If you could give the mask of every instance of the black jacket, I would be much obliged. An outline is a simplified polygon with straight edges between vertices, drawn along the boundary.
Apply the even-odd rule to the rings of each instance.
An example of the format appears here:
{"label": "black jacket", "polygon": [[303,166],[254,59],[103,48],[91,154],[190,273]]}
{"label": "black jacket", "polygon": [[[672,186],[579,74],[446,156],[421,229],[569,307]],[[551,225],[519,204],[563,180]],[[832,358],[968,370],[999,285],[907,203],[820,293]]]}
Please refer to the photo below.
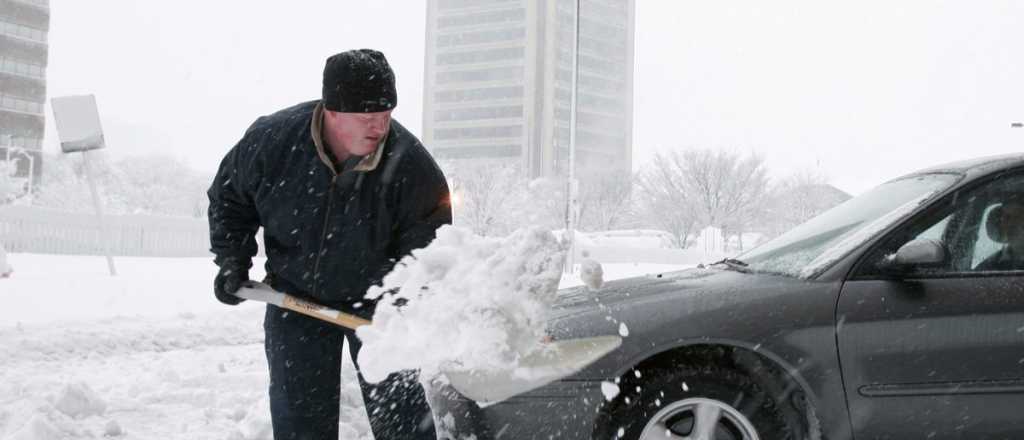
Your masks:
{"label": "black jacket", "polygon": [[378,164],[370,171],[351,170],[362,158],[354,157],[344,162],[340,173],[322,159],[311,135],[311,124],[318,101],[311,101],[259,118],[247,131],[241,141],[227,153],[208,192],[210,201],[209,216],[212,249],[218,265],[228,258],[237,258],[249,265],[257,250],[255,234],[259,226],[264,228],[267,280],[275,289],[369,318],[375,306],[362,298],[369,287],[380,282],[399,259],[433,240],[437,228],[451,222],[448,187],[442,172],[418,139],[393,119]]}

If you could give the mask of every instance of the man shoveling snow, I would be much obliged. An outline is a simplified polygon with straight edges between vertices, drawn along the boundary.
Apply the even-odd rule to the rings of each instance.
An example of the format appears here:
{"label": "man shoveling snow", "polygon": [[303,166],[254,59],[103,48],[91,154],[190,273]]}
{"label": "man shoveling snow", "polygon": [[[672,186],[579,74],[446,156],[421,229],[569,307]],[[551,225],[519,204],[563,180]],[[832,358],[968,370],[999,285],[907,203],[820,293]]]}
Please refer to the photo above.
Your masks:
{"label": "man shoveling snow", "polygon": [[[548,342],[545,332],[545,321],[556,296],[565,254],[564,248],[550,232],[538,228],[522,229],[502,239],[478,237],[466,230],[444,225],[430,245],[401,260],[380,286],[371,287],[365,298],[378,304],[372,322],[275,292],[264,285],[241,290],[239,296],[277,304],[287,309],[345,327],[354,328],[362,344],[360,372],[367,381],[376,382],[402,371],[418,371],[431,400],[444,398],[450,387],[464,396],[481,403],[497,402],[572,374],[618,346],[622,338],[614,336]],[[434,417],[439,430],[450,434],[456,423],[435,412]]]}
{"label": "man shoveling snow", "polygon": [[[419,140],[390,116],[397,103],[395,76],[383,54],[370,49],[346,51],[328,58],[324,68],[322,99],[297,105],[257,119],[225,157],[208,192],[211,247],[220,270],[214,281],[215,298],[232,306],[244,300],[234,295],[248,280],[248,272],[257,249],[255,234],[260,227],[264,230],[267,282],[273,289],[369,319],[375,304],[362,298],[369,286],[377,284],[399,259],[432,241],[436,228],[451,222],[448,189],[442,172]],[[341,358],[345,340],[356,365],[367,357],[359,354],[359,342],[351,330],[295,313],[274,302],[268,306],[264,321],[266,355],[270,372],[270,406],[274,435],[276,439],[338,438]],[[378,439],[433,440],[432,418],[421,388],[411,372],[402,372],[377,385],[360,382],[373,434]]]}

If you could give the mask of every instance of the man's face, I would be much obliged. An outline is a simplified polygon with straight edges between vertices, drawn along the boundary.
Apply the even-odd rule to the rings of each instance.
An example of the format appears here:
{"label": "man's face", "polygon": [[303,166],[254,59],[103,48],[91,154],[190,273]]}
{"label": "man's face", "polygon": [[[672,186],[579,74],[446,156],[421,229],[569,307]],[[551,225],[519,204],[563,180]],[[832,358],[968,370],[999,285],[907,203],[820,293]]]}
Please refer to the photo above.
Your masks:
{"label": "man's face", "polygon": [[1024,253],[1024,202],[1009,202],[1004,207],[1002,211],[1002,219],[1001,224],[1007,238],[1008,246],[1017,254]]}
{"label": "man's face", "polygon": [[328,143],[336,153],[340,149],[351,155],[365,156],[374,152],[388,131],[391,119],[391,111],[371,113],[347,113],[324,110],[324,135]]}

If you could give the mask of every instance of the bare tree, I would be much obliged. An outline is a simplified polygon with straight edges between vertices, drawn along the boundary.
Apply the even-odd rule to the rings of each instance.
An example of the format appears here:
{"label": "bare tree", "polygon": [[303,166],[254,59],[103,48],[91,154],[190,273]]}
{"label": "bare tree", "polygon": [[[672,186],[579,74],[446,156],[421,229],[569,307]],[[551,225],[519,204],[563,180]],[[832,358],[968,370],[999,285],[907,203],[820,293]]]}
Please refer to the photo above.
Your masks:
{"label": "bare tree", "polygon": [[594,171],[583,176],[580,186],[580,221],[581,229],[595,231],[602,231],[616,229],[623,226],[632,213],[633,209],[632,202],[633,177],[625,171],[609,169],[607,170]]}
{"label": "bare tree", "polygon": [[454,185],[452,190],[460,204],[455,205],[457,224],[471,229],[478,235],[505,235],[517,227],[521,216],[521,206],[527,183],[520,175],[519,169],[515,165],[499,163],[453,164],[445,164],[446,173]]}
{"label": "bare tree", "polygon": [[657,155],[652,164],[639,173],[637,180],[639,190],[637,196],[640,216],[655,226],[670,233],[676,246],[683,249],[689,246],[689,237],[699,229],[701,218],[694,199],[690,197],[692,193],[684,176],[684,170],[678,153],[673,153],[667,156]]}
{"label": "bare tree", "polygon": [[[653,164],[640,174],[644,212],[660,227],[672,233],[682,248],[686,245],[686,237],[707,226],[713,226],[722,230],[724,239],[734,235],[739,237],[762,218],[768,183],[767,173],[762,159],[757,155],[742,156],[733,152],[703,149],[657,155]],[[739,244],[742,249],[743,243],[740,237]]]}
{"label": "bare tree", "polygon": [[766,232],[772,236],[778,235],[849,199],[850,195],[828,184],[827,176],[817,171],[809,170],[802,170],[778,182],[771,190],[768,199],[767,216],[769,220],[766,224]]}
{"label": "bare tree", "polygon": [[765,199],[769,182],[762,157],[752,154],[746,156],[723,150],[701,149],[672,154],[671,159],[681,171],[685,183],[684,189],[688,190],[700,209],[705,225],[721,228],[724,239],[734,235],[740,238],[739,243],[741,250],[743,246],[741,237],[763,213]]}

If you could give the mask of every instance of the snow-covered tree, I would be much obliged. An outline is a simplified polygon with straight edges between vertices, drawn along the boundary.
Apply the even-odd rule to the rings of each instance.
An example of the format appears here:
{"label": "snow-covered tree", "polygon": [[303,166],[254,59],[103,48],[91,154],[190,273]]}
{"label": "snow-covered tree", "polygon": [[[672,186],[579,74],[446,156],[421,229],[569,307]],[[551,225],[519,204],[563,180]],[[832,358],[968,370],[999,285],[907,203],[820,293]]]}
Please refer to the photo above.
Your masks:
{"label": "snow-covered tree", "polygon": [[[206,190],[212,178],[190,168],[182,161],[171,156],[154,155],[130,157],[117,161],[112,161],[102,152],[89,152],[94,177],[105,211],[112,214],[143,214],[205,217]],[[89,188],[80,154],[47,157],[40,186],[34,201],[35,205],[76,212],[89,212],[93,210]]]}
{"label": "snow-covered tree", "polygon": [[121,198],[123,204],[130,213],[189,216],[205,216],[205,212],[200,208],[207,199],[205,192],[212,178],[203,175],[192,169],[182,161],[174,157],[161,155],[127,157],[116,163],[116,182],[111,191]]}

